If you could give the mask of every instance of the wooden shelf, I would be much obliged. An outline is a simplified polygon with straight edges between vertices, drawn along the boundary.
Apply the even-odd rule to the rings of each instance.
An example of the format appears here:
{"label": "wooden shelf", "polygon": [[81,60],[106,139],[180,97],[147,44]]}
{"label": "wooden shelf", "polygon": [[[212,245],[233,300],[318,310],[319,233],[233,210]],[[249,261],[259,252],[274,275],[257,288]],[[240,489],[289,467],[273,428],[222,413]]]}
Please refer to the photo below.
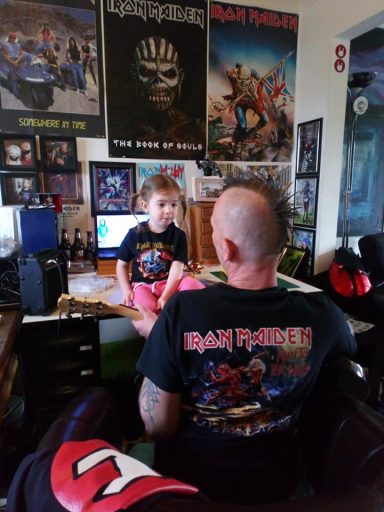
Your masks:
{"label": "wooden shelf", "polygon": [[97,259],[97,274],[102,275],[115,275],[116,273],[116,269],[117,259]]}
{"label": "wooden shelf", "polygon": [[200,263],[208,265],[214,265],[219,263],[212,239],[212,227],[210,221],[213,210],[214,203],[195,203],[189,207],[190,215],[192,254],[193,260]]}

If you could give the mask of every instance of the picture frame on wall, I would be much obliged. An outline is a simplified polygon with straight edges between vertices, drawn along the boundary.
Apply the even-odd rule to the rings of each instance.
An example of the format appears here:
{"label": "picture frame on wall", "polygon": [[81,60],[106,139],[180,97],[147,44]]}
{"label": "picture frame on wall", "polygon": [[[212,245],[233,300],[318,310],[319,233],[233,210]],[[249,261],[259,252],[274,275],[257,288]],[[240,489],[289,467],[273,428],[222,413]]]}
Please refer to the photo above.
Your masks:
{"label": "picture frame on wall", "polygon": [[295,183],[294,206],[295,210],[294,225],[301,225],[315,228],[316,224],[317,205],[318,187],[318,178],[308,176],[304,178],[296,178]]}
{"label": "picture frame on wall", "polygon": [[131,194],[135,192],[135,171],[136,167],[134,163],[127,163],[123,164],[106,162],[89,162],[90,179],[91,189],[91,211],[93,216],[97,213],[107,212],[112,213],[130,213],[129,199]]}
{"label": "picture frame on wall", "polygon": [[36,140],[34,136],[26,136],[4,135],[0,137],[1,155],[1,163],[2,169],[17,171],[33,171],[37,170],[37,163]]}
{"label": "picture frame on wall", "polygon": [[79,205],[84,204],[84,199],[82,183],[82,174],[81,163],[79,162],[76,172],[57,172],[43,173],[41,174],[42,180],[42,192],[50,194],[54,193],[61,194],[62,200],[64,204],[70,205],[74,204]]}
{"label": "picture frame on wall", "polygon": [[216,177],[193,177],[192,180],[193,196],[193,200],[197,202],[212,202],[216,201],[221,194],[223,190],[225,183],[224,178]]}
{"label": "picture frame on wall", "polygon": [[313,274],[315,242],[316,231],[314,230],[294,227],[292,231],[292,242],[294,246],[299,248],[305,250],[307,254],[307,258],[306,267],[304,274],[305,276],[309,276]]}
{"label": "picture frame on wall", "polygon": [[29,205],[34,204],[34,200],[35,194],[39,192],[40,190],[39,178],[37,173],[25,173],[27,172],[20,173],[11,172],[7,173],[1,173],[0,177],[1,181],[2,203],[4,206],[11,205]]}
{"label": "picture frame on wall", "polygon": [[298,124],[297,131],[296,165],[296,174],[304,174],[319,173],[320,167],[321,146],[322,134],[322,117],[308,122]]}
{"label": "picture frame on wall", "polygon": [[41,165],[43,172],[75,172],[77,169],[77,151],[76,138],[72,137],[50,136],[39,136],[40,145]]}

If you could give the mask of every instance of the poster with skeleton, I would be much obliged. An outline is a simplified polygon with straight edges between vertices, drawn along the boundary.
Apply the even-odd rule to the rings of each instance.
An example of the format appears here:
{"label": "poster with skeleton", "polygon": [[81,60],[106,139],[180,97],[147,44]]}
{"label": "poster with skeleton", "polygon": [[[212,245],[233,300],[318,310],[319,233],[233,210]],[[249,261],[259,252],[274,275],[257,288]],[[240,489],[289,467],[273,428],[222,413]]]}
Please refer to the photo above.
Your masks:
{"label": "poster with skeleton", "polygon": [[293,142],[293,126],[298,15],[251,7],[218,2],[212,2],[210,6],[210,32],[208,91],[208,148],[209,154],[213,160],[239,161],[290,162]]}
{"label": "poster with skeleton", "polygon": [[156,2],[144,0],[136,1],[106,0],[104,4],[104,20],[109,156],[116,157],[195,160],[205,155],[206,147],[206,80],[207,48],[207,0],[168,1],[160,0]]}

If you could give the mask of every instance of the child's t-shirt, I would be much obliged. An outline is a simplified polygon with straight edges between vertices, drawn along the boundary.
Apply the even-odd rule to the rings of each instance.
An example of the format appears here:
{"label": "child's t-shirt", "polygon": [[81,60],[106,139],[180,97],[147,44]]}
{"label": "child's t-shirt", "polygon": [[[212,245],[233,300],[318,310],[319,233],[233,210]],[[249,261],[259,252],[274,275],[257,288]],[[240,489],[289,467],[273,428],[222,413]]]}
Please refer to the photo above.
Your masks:
{"label": "child's t-shirt", "polygon": [[155,233],[150,230],[147,222],[142,222],[138,230],[138,226],[130,229],[122,242],[117,255],[118,259],[127,262],[132,261],[132,282],[143,282],[150,283],[156,281],[167,279],[172,261],[180,261],[186,264],[188,257],[187,239],[185,233],[172,222],[165,231],[161,233]]}

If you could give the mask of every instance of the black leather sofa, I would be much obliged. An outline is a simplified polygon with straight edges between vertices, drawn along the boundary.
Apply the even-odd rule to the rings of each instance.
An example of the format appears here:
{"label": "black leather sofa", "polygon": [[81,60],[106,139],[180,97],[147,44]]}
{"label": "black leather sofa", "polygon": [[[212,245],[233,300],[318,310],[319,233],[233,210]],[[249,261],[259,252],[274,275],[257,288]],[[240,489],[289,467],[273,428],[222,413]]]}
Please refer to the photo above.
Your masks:
{"label": "black leather sofa", "polygon": [[[384,417],[363,403],[369,393],[360,366],[342,358],[334,365],[324,367],[316,386],[302,413],[299,428],[308,476],[314,493],[307,497],[256,506],[234,505],[210,502],[199,495],[191,497],[181,497],[166,493],[158,496],[156,500],[145,499],[126,510],[133,512],[143,511],[154,512],[311,512],[323,511],[328,512],[376,512],[384,510]],[[122,440],[118,413],[114,400],[108,391],[102,388],[90,388],[82,395],[75,399],[51,426],[36,449],[42,452],[69,440],[104,439],[120,450]],[[39,510],[53,512],[67,510],[62,507],[55,509],[45,507],[44,500],[48,492],[37,492],[30,494],[25,490],[31,487],[29,480],[35,481],[39,476],[33,463],[21,477],[16,473],[9,495],[9,512],[27,512]],[[48,469],[46,467],[46,486],[50,486]]]}
{"label": "black leather sofa", "polygon": [[370,388],[369,404],[375,408],[379,407],[381,380],[384,384],[384,233],[375,233],[361,237],[358,241],[360,256],[352,252],[352,256],[360,268],[366,272],[372,285],[371,291],[360,296],[346,297],[337,292],[330,282],[328,270],[306,279],[308,283],[318,287],[329,297],[346,313],[358,320],[375,326],[365,332],[356,334],[358,350],[354,360],[369,370],[367,377]]}

